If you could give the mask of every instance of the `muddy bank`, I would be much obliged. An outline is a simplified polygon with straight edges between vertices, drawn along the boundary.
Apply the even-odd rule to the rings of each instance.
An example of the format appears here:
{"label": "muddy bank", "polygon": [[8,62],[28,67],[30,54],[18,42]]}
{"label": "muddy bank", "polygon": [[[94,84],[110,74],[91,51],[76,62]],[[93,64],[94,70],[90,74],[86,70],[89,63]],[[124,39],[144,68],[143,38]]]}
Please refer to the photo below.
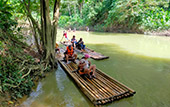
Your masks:
{"label": "muddy bank", "polygon": [[[64,28],[64,29],[68,30],[71,29],[72,31],[76,29],[78,31],[88,31],[99,32],[103,32],[118,33],[132,33],[143,34],[145,33],[141,30],[135,29],[121,28],[112,28],[98,27],[94,27],[82,26],[80,27],[76,27],[78,28],[72,27],[68,27]],[[63,29],[63,28],[59,28],[59,29]]]}
{"label": "muddy bank", "polygon": [[170,30],[165,30],[163,31],[158,31],[146,32],[144,34],[158,36],[170,36]]}

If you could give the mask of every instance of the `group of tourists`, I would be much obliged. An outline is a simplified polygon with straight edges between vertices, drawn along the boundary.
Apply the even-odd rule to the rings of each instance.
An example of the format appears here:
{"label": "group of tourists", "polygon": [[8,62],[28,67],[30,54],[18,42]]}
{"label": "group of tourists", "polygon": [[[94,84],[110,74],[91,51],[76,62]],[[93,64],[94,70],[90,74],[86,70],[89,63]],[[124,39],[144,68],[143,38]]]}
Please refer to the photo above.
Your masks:
{"label": "group of tourists", "polygon": [[[95,65],[91,65],[91,63],[92,62],[88,61],[88,57],[89,58],[91,57],[87,54],[85,54],[84,57],[83,56],[79,62],[77,71],[80,75],[81,76],[84,78],[85,77],[89,77],[90,79],[94,77],[95,77],[96,66]],[[68,65],[68,61],[70,60],[74,63],[76,63],[77,55],[78,54],[74,53],[74,49],[72,45],[70,45],[66,47],[66,51],[64,53],[65,56],[64,59]]]}
{"label": "group of tourists", "polygon": [[68,42],[72,42],[71,43],[73,47],[78,49],[82,51],[85,51],[85,46],[82,38],[79,39],[79,41],[77,41],[75,36],[74,34],[71,40],[71,41],[68,39],[67,32],[65,31],[63,31],[63,38],[64,36],[67,42]]}
{"label": "group of tourists", "polygon": [[[71,41],[68,39],[67,32],[63,31],[63,35],[67,41],[68,41],[72,43],[66,47],[66,51],[64,53],[64,60],[66,61],[67,65],[70,60],[74,63],[76,63],[77,55],[74,51],[74,48],[76,48],[82,51],[86,50],[85,49],[85,46],[82,38],[81,37],[79,41],[77,41],[75,36],[74,34],[71,40]],[[91,57],[87,54],[85,54],[81,59],[78,64],[78,68],[77,71],[80,75],[81,76],[84,78],[84,77],[95,78],[96,65],[95,67],[95,65],[91,65],[91,63],[92,62],[88,61],[89,60],[87,59]]]}

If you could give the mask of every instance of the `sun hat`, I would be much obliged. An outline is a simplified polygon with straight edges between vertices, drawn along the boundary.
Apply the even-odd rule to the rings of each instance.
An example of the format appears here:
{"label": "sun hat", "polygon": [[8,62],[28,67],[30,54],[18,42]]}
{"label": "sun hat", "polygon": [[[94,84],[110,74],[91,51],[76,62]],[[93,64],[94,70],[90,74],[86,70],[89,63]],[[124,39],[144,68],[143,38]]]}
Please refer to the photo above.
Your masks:
{"label": "sun hat", "polygon": [[87,54],[84,55],[85,58],[89,58],[90,56]]}

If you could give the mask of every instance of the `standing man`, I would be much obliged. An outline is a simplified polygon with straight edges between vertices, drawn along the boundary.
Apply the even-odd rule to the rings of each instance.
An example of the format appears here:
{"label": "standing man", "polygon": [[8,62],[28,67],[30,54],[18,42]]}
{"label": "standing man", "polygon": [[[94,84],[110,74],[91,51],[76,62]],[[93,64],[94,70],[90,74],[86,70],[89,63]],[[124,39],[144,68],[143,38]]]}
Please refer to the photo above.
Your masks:
{"label": "standing man", "polygon": [[69,40],[67,34],[67,32],[65,31],[63,31],[63,35],[68,42]]}

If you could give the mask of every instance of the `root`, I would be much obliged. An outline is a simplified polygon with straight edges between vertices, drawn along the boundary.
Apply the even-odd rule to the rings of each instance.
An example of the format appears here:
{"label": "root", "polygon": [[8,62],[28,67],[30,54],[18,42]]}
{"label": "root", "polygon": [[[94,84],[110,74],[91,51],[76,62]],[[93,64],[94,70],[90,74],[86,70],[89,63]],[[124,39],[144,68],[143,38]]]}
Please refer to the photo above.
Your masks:
{"label": "root", "polygon": [[13,88],[15,88],[19,86],[21,84],[19,84],[15,86],[16,85],[13,85],[6,83],[2,85],[5,86],[9,86]]}
{"label": "root", "polygon": [[22,79],[28,75],[29,75],[31,71],[31,67],[28,72],[26,73],[28,74],[26,74],[21,77]]}

